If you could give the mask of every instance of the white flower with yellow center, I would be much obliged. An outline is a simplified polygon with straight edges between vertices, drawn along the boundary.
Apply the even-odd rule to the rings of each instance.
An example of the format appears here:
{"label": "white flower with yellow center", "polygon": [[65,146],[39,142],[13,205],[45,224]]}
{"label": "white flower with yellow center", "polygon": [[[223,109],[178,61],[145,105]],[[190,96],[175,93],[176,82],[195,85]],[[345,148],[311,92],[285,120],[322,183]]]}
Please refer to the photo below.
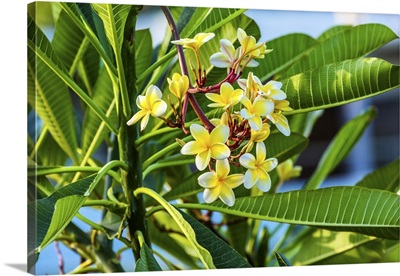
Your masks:
{"label": "white flower with yellow center", "polygon": [[205,94],[207,98],[214,102],[208,105],[210,107],[221,107],[225,109],[235,105],[240,102],[243,96],[243,90],[241,89],[237,89],[235,90],[231,84],[227,82],[226,82],[221,85],[219,94],[215,93],[207,93]]}
{"label": "white flower with yellow center", "polygon": [[211,172],[207,172],[203,174],[198,177],[198,182],[201,187],[205,188],[203,195],[203,199],[206,203],[210,203],[214,202],[218,198],[228,206],[232,206],[235,202],[235,195],[233,189],[237,187],[242,184],[244,180],[244,176],[241,174],[235,174],[229,175],[230,170],[229,161],[226,159],[216,160],[216,170]]}
{"label": "white flower with yellow center", "polygon": [[244,184],[245,188],[249,189],[256,185],[261,191],[266,192],[271,188],[271,181],[270,177],[268,173],[272,170],[277,166],[278,162],[276,158],[272,158],[266,159],[266,149],[264,144],[265,143],[261,142],[256,144],[256,157],[250,153],[246,153],[239,158],[240,164],[247,169],[244,178]]}
{"label": "white flower with yellow center", "polygon": [[250,124],[251,129],[256,130],[260,130],[262,126],[262,119],[261,117],[269,115],[274,109],[274,104],[272,101],[265,99],[260,95],[255,98],[253,104],[247,97],[243,97],[241,103],[243,104],[244,108],[240,110],[240,114],[244,119],[248,120],[249,126]]}
{"label": "white flower with yellow center", "polygon": [[190,131],[195,141],[191,141],[185,144],[181,149],[181,153],[185,155],[196,155],[195,162],[197,169],[201,171],[205,169],[208,165],[211,159],[212,158],[218,160],[224,159],[230,157],[230,150],[226,144],[225,144],[229,136],[229,127],[225,125],[219,125],[214,128],[210,134],[203,126],[196,124],[192,124],[190,127]]}
{"label": "white flower with yellow center", "polygon": [[150,85],[146,91],[145,95],[139,95],[136,100],[136,103],[140,110],[127,122],[127,125],[133,125],[142,118],[141,125],[141,130],[143,131],[147,125],[150,115],[154,117],[158,117],[162,116],[165,112],[167,108],[166,102],[162,100],[162,94],[159,88],[154,85]]}

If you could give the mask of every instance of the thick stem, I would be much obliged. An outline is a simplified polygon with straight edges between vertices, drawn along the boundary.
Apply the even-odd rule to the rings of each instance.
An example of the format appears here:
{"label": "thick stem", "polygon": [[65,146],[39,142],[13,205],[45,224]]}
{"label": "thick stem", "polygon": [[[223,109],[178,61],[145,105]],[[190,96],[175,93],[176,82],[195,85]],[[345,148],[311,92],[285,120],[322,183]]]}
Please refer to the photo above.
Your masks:
{"label": "thick stem", "polygon": [[[125,123],[129,118],[122,115],[120,130],[118,137],[120,159],[126,162],[128,166],[127,173],[123,172],[122,177],[122,184],[124,189],[126,200],[130,207],[130,213],[127,219],[130,238],[133,244],[137,243],[134,233],[139,230],[143,233],[147,245],[151,246],[146,225],[145,216],[145,210],[143,197],[133,197],[133,191],[142,186],[142,171],[140,158],[138,149],[134,145],[139,136],[139,132],[138,125],[128,126]],[[134,31],[139,7],[133,5],[127,19],[124,34],[124,41],[121,55],[124,62],[125,74],[127,82],[127,88],[129,100],[132,109],[136,107],[132,104],[139,93],[136,85],[135,54]],[[140,258],[139,246],[132,246],[132,250],[136,260]]]}

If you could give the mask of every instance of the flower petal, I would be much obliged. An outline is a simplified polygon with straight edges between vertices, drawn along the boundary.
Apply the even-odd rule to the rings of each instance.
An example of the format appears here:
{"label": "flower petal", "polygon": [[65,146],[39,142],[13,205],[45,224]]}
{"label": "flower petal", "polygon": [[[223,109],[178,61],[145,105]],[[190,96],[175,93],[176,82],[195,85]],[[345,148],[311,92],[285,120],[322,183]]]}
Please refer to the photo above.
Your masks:
{"label": "flower petal", "polygon": [[257,170],[249,170],[251,169],[247,170],[244,176],[244,187],[248,189],[251,189],[257,181],[258,179],[258,175]]}
{"label": "flower petal", "polygon": [[147,110],[151,108],[150,107],[147,103],[147,100],[145,96],[141,95],[139,95],[136,99],[136,104],[139,108],[143,110]]}
{"label": "flower petal", "polygon": [[211,152],[210,150],[206,150],[206,151],[201,152],[197,154],[195,160],[195,164],[198,170],[203,171],[208,165],[210,161],[211,157]]}
{"label": "flower petal", "polygon": [[206,93],[205,95],[207,98],[215,103],[222,103],[221,96],[219,94],[215,93]]}
{"label": "flower petal", "polygon": [[224,158],[226,159],[217,160],[216,163],[216,172],[219,179],[223,179],[227,177],[230,171],[230,167],[228,159]]}
{"label": "flower petal", "polygon": [[132,125],[134,124],[147,114],[147,111],[145,110],[139,110],[127,123],[127,125]]}
{"label": "flower petal", "polygon": [[258,164],[263,163],[266,157],[266,148],[264,142],[258,142],[256,146],[256,159]]}
{"label": "flower petal", "polygon": [[198,183],[201,187],[206,188],[214,188],[219,185],[218,177],[216,173],[214,172],[208,172],[201,174],[198,178]]}
{"label": "flower petal", "polygon": [[225,143],[227,140],[229,136],[229,132],[230,130],[228,126],[224,125],[219,125],[213,129],[209,137],[210,141],[211,144],[218,143]]}
{"label": "flower petal", "polygon": [[269,174],[265,172],[262,170],[258,170],[258,179],[256,183],[257,187],[262,191],[265,192],[269,191],[271,187],[271,180]]}
{"label": "flower petal", "polygon": [[245,108],[244,108],[240,110],[240,114],[243,118],[248,120],[254,117],[256,115],[254,114],[249,112],[249,110]]}
{"label": "flower petal", "polygon": [[256,115],[251,118],[247,119],[251,128],[252,129],[257,131],[261,129],[262,125],[262,121],[260,117],[261,116]]}
{"label": "flower petal", "polygon": [[227,176],[224,180],[224,184],[231,188],[232,189],[237,187],[243,183],[244,181],[244,175],[242,174],[235,174]]}
{"label": "flower petal", "polygon": [[235,195],[231,188],[225,185],[221,185],[221,189],[220,192],[219,197],[223,203],[224,201],[224,203],[229,206],[233,206],[235,202]]}
{"label": "flower petal", "polygon": [[210,63],[216,67],[221,68],[226,68],[230,66],[231,64],[231,62],[228,56],[227,56],[223,53],[219,52],[214,54],[210,57]]}
{"label": "flower petal", "polygon": [[287,118],[283,115],[279,113],[277,114],[275,114],[275,119],[277,119],[276,123],[275,124],[279,131],[286,136],[290,136],[290,129]]}
{"label": "flower petal", "polygon": [[244,153],[239,159],[240,164],[244,167],[248,169],[252,169],[252,170],[256,169],[255,163],[256,160],[252,153]]}
{"label": "flower petal", "polygon": [[267,173],[268,172],[269,172],[275,168],[276,166],[277,168],[278,162],[276,158],[270,158],[266,160],[262,163],[260,168]]}
{"label": "flower petal", "polygon": [[196,141],[188,141],[181,149],[181,154],[186,155],[194,155],[204,151],[208,149],[202,146],[204,145]]}
{"label": "flower petal", "polygon": [[141,122],[141,131],[143,131],[147,125],[148,121],[149,121],[150,113],[151,112],[147,112],[143,118]]}
{"label": "flower petal", "polygon": [[229,157],[231,152],[227,145],[226,145],[222,143],[214,143],[210,148],[211,157],[217,160],[220,160],[225,159]]}
{"label": "flower petal", "polygon": [[263,99],[259,96],[255,99],[253,106],[254,112],[259,115],[261,116],[265,116],[273,112],[274,108],[274,104],[273,102],[269,100]]}
{"label": "flower petal", "polygon": [[206,129],[201,125],[197,124],[194,124],[190,125],[190,132],[195,140],[202,144],[203,145],[207,145],[209,140],[210,135]]}
{"label": "flower petal", "polygon": [[204,202],[208,203],[212,203],[213,202],[219,197],[221,189],[221,185],[219,185],[214,188],[210,189],[205,189],[203,193],[203,198]]}
{"label": "flower petal", "polygon": [[151,114],[156,117],[160,117],[161,116],[166,112],[167,106],[166,102],[160,99],[159,99],[155,101],[154,100],[152,107]]}
{"label": "flower petal", "polygon": [[162,93],[160,89],[155,85],[150,85],[147,90],[146,93],[146,98],[149,105],[150,106],[155,101],[162,98]]}

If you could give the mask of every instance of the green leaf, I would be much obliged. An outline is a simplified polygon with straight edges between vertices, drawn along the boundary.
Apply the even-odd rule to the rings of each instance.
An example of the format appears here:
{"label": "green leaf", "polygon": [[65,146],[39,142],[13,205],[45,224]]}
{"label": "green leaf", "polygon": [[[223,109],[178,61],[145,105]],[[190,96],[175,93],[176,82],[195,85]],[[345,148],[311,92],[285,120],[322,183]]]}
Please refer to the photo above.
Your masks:
{"label": "green leaf", "polygon": [[[116,128],[99,108],[81,87],[79,87],[69,74],[57,57],[52,49],[50,44],[41,31],[37,29],[32,19],[28,19],[28,54],[32,64],[27,65],[33,67],[31,70],[36,66],[43,64],[43,68],[46,68],[43,74],[41,72],[39,76],[45,78],[52,74],[56,74],[50,77],[52,81],[57,81],[61,80],[66,84],[99,116],[114,133],[118,133]],[[69,93],[62,93],[65,97]],[[77,139],[76,138],[72,138],[71,142]],[[32,62],[35,60],[36,58],[36,62]],[[34,75],[30,76],[33,78]],[[75,151],[76,147],[73,148]]]}
{"label": "green leaf", "polygon": [[400,238],[398,229],[400,225],[400,198],[397,194],[386,191],[377,190],[360,187],[343,187],[339,186],[313,190],[303,190],[272,194],[265,194],[261,196],[238,198],[233,206],[229,207],[220,201],[209,204],[177,204],[176,207],[188,208],[203,209],[251,218],[291,224],[305,225],[338,231],[350,231],[368,235],[390,239],[398,239]]}
{"label": "green leaf", "polygon": [[369,188],[385,190],[390,191],[396,193],[399,191],[399,171],[400,161],[396,160],[372,172],[366,176],[360,181],[355,185],[357,186]]}
{"label": "green leaf", "polygon": [[77,142],[74,123],[74,113],[71,99],[66,86],[47,65],[47,64],[37,57],[34,51],[36,49],[42,50],[44,55],[50,56],[52,61],[59,70],[65,70],[64,66],[52,50],[51,44],[40,29],[36,25],[32,19],[28,17],[28,42],[30,42],[31,47],[28,48],[28,82],[35,85],[29,85],[28,96],[28,100],[30,105],[44,122],[55,140],[64,151],[76,162],[78,162],[78,156],[76,150],[77,146]]}
{"label": "green leaf", "polygon": [[140,249],[140,260],[139,258],[136,264],[135,271],[135,272],[154,271],[162,271],[161,267],[159,265],[154,257],[152,252],[150,248],[144,243],[143,243]]}
{"label": "green leaf", "polygon": [[291,266],[291,265],[289,261],[284,255],[277,252],[274,252],[276,258],[278,262],[279,266],[283,267],[290,266]]}
{"label": "green leaf", "polygon": [[135,40],[136,46],[135,51],[136,73],[138,76],[142,74],[151,64],[153,51],[152,40],[151,34],[149,29],[145,29],[143,30],[139,30],[135,31]]}
{"label": "green leaf", "polygon": [[[307,265],[320,263],[327,259],[341,255],[346,252],[376,240],[377,238],[356,233],[348,232],[338,232],[321,229],[317,229],[305,237],[301,242],[298,252],[291,258],[294,265]],[[363,260],[357,260],[359,262],[364,262]]]}
{"label": "green leaf", "polygon": [[[106,128],[104,123],[96,114],[93,110],[90,109],[85,112],[83,121],[82,134],[82,151],[85,155],[89,149],[92,153],[98,148],[104,139],[105,136],[110,132],[108,128]],[[93,89],[93,100],[100,109],[107,115],[109,119],[113,124],[117,125],[117,117],[114,98],[112,83],[107,71],[106,68],[103,67],[99,74],[98,78]]]}
{"label": "green leaf", "polygon": [[94,181],[96,176],[95,174],[80,180],[58,190],[49,196],[47,197],[28,204],[28,209],[32,217],[35,217],[37,228],[36,249],[39,254],[48,244],[50,244],[56,237],[68,224],[76,214],[86,199],[85,195]]}
{"label": "green leaf", "polygon": [[305,53],[304,56],[282,75],[282,78],[286,78],[302,72],[321,67],[322,66],[346,60],[358,58],[366,55],[378,48],[399,37],[392,31],[392,30],[385,26],[380,24],[363,24],[345,30],[332,33],[318,44]]}
{"label": "green leaf", "polygon": [[283,85],[281,89],[287,93],[287,99],[294,110],[284,114],[291,114],[311,111],[329,108],[349,103],[371,97],[391,90],[399,86],[399,66],[391,64],[383,60],[376,58],[360,58],[327,65],[298,74],[282,81]]}
{"label": "green leaf", "polygon": [[183,269],[197,269],[201,268],[197,264],[197,258],[191,254],[192,250],[191,249],[190,244],[187,239],[183,236],[181,232],[176,232],[176,228],[180,229],[171,219],[169,215],[163,211],[155,213],[152,220],[148,222],[149,235],[153,244],[162,249],[169,252],[173,252],[174,258],[178,260],[176,267]]}
{"label": "green leaf", "polygon": [[166,201],[158,194],[148,188],[140,187],[135,190],[134,194],[136,197],[139,193],[143,193],[150,196],[159,202],[163,208],[169,213],[173,220],[177,223],[179,227],[190,243],[191,247],[196,253],[200,260],[206,268],[210,269],[215,267],[213,263],[213,260],[210,254],[203,246],[199,244],[196,238],[196,235],[190,224],[189,224],[179,211]]}
{"label": "green leaf", "polygon": [[92,6],[102,20],[104,24],[104,28],[109,42],[113,49],[115,53],[120,53],[121,49],[124,38],[124,31],[125,23],[131,9],[131,5],[122,5],[100,4],[92,4]]}
{"label": "green leaf", "polygon": [[181,34],[181,38],[194,37],[195,34],[202,32],[213,32],[217,29],[221,27],[246,11],[245,9],[219,8],[209,8],[197,7],[190,20],[182,31]]}
{"label": "green leaf", "polygon": [[222,240],[218,237],[202,224],[187,214],[179,210],[184,219],[191,225],[195,233],[196,238],[199,244],[201,245],[209,251],[212,257],[215,267],[219,269],[224,268],[242,268],[251,267],[249,263],[236,251],[228,245]]}
{"label": "green leaf", "polygon": [[335,136],[323,154],[314,173],[304,186],[305,189],[317,189],[324,180],[346,157],[350,153],[352,149],[376,115],[376,109],[371,108],[351,120],[344,125]]}
{"label": "green leaf", "polygon": [[317,39],[322,42],[323,41],[328,39],[333,36],[338,34],[339,32],[351,30],[353,27],[350,25],[336,25],[338,26],[334,26],[326,30],[322,33],[321,33]]}
{"label": "green leaf", "polygon": [[[274,49],[271,53],[267,54],[264,60],[260,62],[259,66],[252,68],[253,73],[260,78],[261,81],[266,81],[273,76],[276,75],[276,79],[281,74],[287,70],[291,65],[299,60],[306,51],[312,47],[317,44],[317,41],[313,38],[305,34],[295,33],[279,37],[270,41],[266,43],[268,49]],[[286,45],[296,45],[296,47],[289,47]]]}

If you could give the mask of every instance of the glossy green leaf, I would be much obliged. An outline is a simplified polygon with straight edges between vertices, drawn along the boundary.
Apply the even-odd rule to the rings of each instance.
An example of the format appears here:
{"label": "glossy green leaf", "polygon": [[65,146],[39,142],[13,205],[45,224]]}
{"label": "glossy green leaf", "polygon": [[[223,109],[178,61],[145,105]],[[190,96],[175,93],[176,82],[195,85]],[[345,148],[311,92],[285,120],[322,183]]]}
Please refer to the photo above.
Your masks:
{"label": "glossy green leaf", "polygon": [[180,204],[176,206],[184,208],[194,208],[210,210],[234,215],[283,223],[305,225],[338,231],[350,231],[368,235],[390,239],[399,239],[400,213],[400,198],[397,194],[386,191],[377,190],[360,187],[343,187],[339,186],[313,190],[302,190],[271,194],[265,194],[261,196],[238,198],[233,206],[229,207],[220,201],[215,202],[211,204]]}
{"label": "glossy green leaf", "polygon": [[156,213],[152,216],[152,220],[148,222],[149,233],[152,243],[159,248],[165,251],[174,252],[174,259],[177,259],[175,266],[182,269],[199,269],[200,267],[197,263],[197,257],[191,249],[190,244],[186,238],[182,234],[178,226],[171,219],[167,212],[161,211]]}
{"label": "glossy green leaf", "polygon": [[187,23],[186,27],[182,30],[181,34],[181,38],[194,37],[194,35],[201,32],[205,33],[209,32],[213,32],[220,27],[227,23],[231,21],[236,17],[245,12],[245,9],[241,9],[223,8],[222,9],[216,8],[208,8],[198,7],[193,14],[190,21]]}
{"label": "glossy green leaf", "polygon": [[185,220],[191,225],[195,233],[197,241],[210,252],[214,264],[216,268],[245,268],[251,267],[249,263],[236,251],[228,245],[222,240],[218,237],[202,224],[187,214],[179,210]]}
{"label": "glossy green leaf", "polygon": [[29,204],[28,208],[36,214],[37,228],[36,249],[38,253],[54,240],[59,233],[64,229],[76,214],[81,206],[82,206],[86,198],[85,194],[86,194],[94,180],[97,175],[92,175],[92,176],[82,179],[56,191],[48,197],[38,200]]}
{"label": "glossy green leaf", "polygon": [[[341,255],[346,252],[376,240],[375,237],[349,232],[338,232],[321,229],[317,229],[305,237],[301,242],[298,252],[293,256],[292,261],[294,265],[307,265],[320,263],[327,259]],[[361,263],[361,259],[356,260]]]}
{"label": "glossy green leaf", "polygon": [[398,66],[377,58],[362,58],[358,59],[353,59],[327,65],[314,69],[300,73],[282,81],[283,85],[281,89],[287,93],[287,99],[294,110],[285,114],[291,114],[311,111],[329,108],[349,103],[378,95],[391,90],[399,86],[399,66]]}
{"label": "glossy green leaf", "polygon": [[355,59],[363,56],[399,37],[389,28],[380,24],[362,24],[345,30],[332,33],[318,44],[305,53],[301,59],[282,75],[282,79],[313,69],[326,65],[343,61],[350,59]]}
{"label": "glossy green leaf", "polygon": [[318,41],[322,41],[321,42],[328,39],[333,36],[339,34],[337,33],[350,30],[354,27],[350,25],[336,25],[338,26],[334,26],[326,30],[318,36]]}
{"label": "glossy green leaf", "polygon": [[137,196],[139,192],[146,194],[157,200],[160,205],[166,210],[179,227],[182,232],[188,240],[190,242],[191,248],[195,251],[197,256],[203,264],[205,268],[210,269],[215,268],[212,257],[210,254],[210,252],[201,245],[199,243],[197,239],[193,228],[183,216],[181,212],[175,208],[169,203],[159,195],[152,190],[146,188],[140,187],[135,190],[134,194]]}
{"label": "glossy green leaf", "polygon": [[[284,72],[292,65],[296,62],[303,56],[306,51],[317,44],[317,41],[313,38],[305,34],[295,33],[279,37],[270,41],[266,42],[267,49],[273,49],[273,51],[265,56],[265,59],[259,61],[259,66],[251,69],[251,71],[263,81],[266,81],[270,78],[274,76],[278,77]],[[287,47],[287,45],[296,45],[296,47]]]}
{"label": "glossy green leaf", "polygon": [[40,29],[38,28],[33,20],[29,17],[28,22],[28,42],[30,42],[31,47],[28,48],[28,82],[35,84],[29,88],[34,90],[28,90],[28,99],[29,103],[35,110],[35,111],[47,126],[54,139],[65,152],[77,163],[78,157],[76,150],[77,146],[77,142],[74,123],[74,112],[71,99],[66,85],[56,75],[47,64],[37,57],[34,50],[37,49],[42,50],[44,55],[49,55],[56,66],[61,70],[65,70],[64,66],[52,50],[51,44]]}
{"label": "glossy green leaf", "polygon": [[128,16],[131,9],[131,5],[122,5],[100,4],[92,4],[92,6],[102,20],[104,24],[104,28],[109,42],[114,50],[114,52],[120,52],[122,45],[124,37],[124,32],[125,22]]}
{"label": "glossy green leaf", "polygon": [[149,29],[145,29],[143,30],[139,30],[135,31],[135,54],[136,70],[136,74],[139,75],[141,74],[151,65],[153,52],[152,39],[151,34]]}
{"label": "glossy green leaf", "polygon": [[400,188],[399,183],[399,173],[400,161],[396,160],[392,162],[380,168],[379,168],[367,175],[360,181],[355,185],[357,186],[369,188],[385,190],[393,192],[397,194]]}
{"label": "glossy green leaf", "polygon": [[[107,128],[106,128],[104,123],[95,113],[95,112],[89,109],[84,115],[82,131],[82,138],[81,145],[83,153],[87,153],[89,149],[93,153],[100,145],[103,141],[105,137],[111,131]],[[98,106],[108,117],[113,124],[117,125],[117,117],[115,105],[113,89],[111,80],[106,69],[104,67],[101,71],[93,89],[93,100]]]}
{"label": "glossy green leaf", "polygon": [[140,249],[140,257],[136,263],[135,272],[154,271],[162,271],[161,267],[159,265],[154,257],[152,252],[150,248],[144,243],[143,243]]}
{"label": "glossy green leaf", "polygon": [[320,159],[316,169],[313,174],[304,186],[305,189],[317,189],[324,180],[346,157],[350,153],[352,149],[376,115],[376,109],[371,108],[351,120],[344,125],[335,136],[330,143]]}

